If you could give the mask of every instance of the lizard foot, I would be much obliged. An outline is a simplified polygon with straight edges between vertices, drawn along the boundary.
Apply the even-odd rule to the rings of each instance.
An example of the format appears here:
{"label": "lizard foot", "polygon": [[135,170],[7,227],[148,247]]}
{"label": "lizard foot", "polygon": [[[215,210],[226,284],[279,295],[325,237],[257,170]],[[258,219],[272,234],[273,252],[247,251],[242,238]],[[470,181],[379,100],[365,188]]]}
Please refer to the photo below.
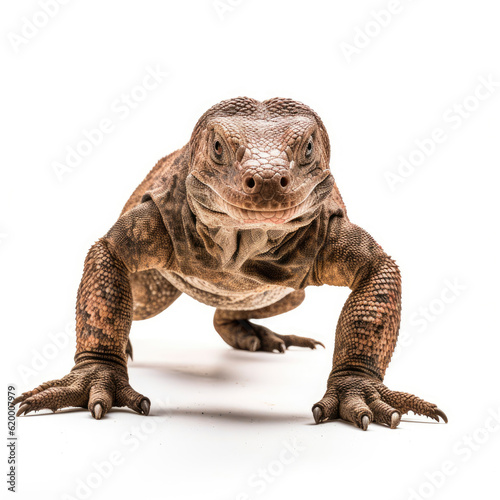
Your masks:
{"label": "lizard foot", "polygon": [[33,390],[24,393],[14,400],[13,404],[21,403],[17,415],[18,416],[43,409],[49,409],[53,411],[67,407],[79,407],[88,408],[95,419],[100,419],[114,406],[119,407],[126,406],[141,414],[148,415],[150,407],[150,400],[134,390],[128,383],[128,376],[125,368],[101,363],[92,363],[80,367],[76,365],[69,374],[60,379],[47,382],[42,384]]}
{"label": "lizard foot", "polygon": [[312,407],[315,422],[320,423],[327,420],[342,419],[353,423],[361,429],[366,430],[371,422],[387,425],[391,428],[396,428],[400,422],[401,415],[412,411],[416,414],[428,416],[439,422],[439,416],[447,423],[448,419],[444,412],[438,408],[435,404],[429,403],[411,394],[390,390],[381,382],[373,378],[357,375],[336,375],[329,378],[327,391],[322,399]]}
{"label": "lizard foot", "polygon": [[276,351],[284,353],[289,346],[296,346],[315,349],[317,345],[325,347],[322,343],[311,338],[303,337],[292,335],[280,335],[261,325],[255,324],[247,320],[236,320],[241,330],[236,338],[236,348],[252,351],[262,351],[271,352]]}

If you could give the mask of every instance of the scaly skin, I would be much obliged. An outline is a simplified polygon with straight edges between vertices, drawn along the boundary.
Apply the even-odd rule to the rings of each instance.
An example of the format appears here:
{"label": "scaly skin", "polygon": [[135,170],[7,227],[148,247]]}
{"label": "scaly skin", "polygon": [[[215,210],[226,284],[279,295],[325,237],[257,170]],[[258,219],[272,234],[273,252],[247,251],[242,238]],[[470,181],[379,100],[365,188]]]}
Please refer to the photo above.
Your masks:
{"label": "scaly skin", "polygon": [[306,286],[348,286],[352,291],[339,317],[332,368],[324,397],[312,407],[316,423],[341,417],[366,430],[370,421],[396,428],[402,415],[409,411],[447,421],[445,414],[434,405],[407,393],[391,391],[382,382],[396,343],[400,320],[401,282],[397,265],[366,232],[348,220],[346,209],[329,168],[330,146],[327,132],[318,115],[300,102],[278,98],[262,102],[238,97],[215,105],[200,118],[187,145],[159,161],[131,196],[114,227],[89,250],[77,299],[77,346],[74,369],[62,379],[48,382],[16,399],[21,404],[18,414],[46,408],[54,410],[70,406],[87,407],[98,420],[114,406],[125,406],[147,415],[151,402],[129,386],[126,357],[133,352],[128,338],[132,320],[148,319],[164,310],[183,292],[216,308],[213,325],[225,342],[237,349],[284,352],[290,345],[313,348],[322,343],[308,338],[278,334],[247,320],[270,317],[295,308],[302,302]]}

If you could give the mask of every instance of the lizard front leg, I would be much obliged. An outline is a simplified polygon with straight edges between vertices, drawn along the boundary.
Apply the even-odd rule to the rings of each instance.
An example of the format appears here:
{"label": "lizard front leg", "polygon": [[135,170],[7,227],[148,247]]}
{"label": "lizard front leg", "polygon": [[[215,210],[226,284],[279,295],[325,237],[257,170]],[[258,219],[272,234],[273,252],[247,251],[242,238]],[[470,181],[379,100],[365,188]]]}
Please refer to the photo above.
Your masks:
{"label": "lizard front leg", "polygon": [[382,382],[396,344],[400,322],[401,300],[401,282],[399,269],[391,258],[387,256],[369,235],[358,227],[340,218],[332,223],[330,244],[321,258],[318,270],[324,283],[336,285],[348,285],[353,290],[343,309],[338,322],[332,370],[328,379],[326,392],[322,399],[313,406],[313,414],[316,424],[325,420],[340,418],[349,421],[366,431],[370,422],[385,424],[394,429],[399,424],[401,415],[409,411],[447,422],[447,417],[437,406],[408,393],[393,391],[387,388]]}
{"label": "lizard front leg", "polygon": [[77,346],[75,357],[75,365],[69,374],[60,379],[47,382],[28,392],[24,393],[15,400],[14,404],[21,403],[18,415],[42,409],[56,410],[67,407],[83,407],[88,409],[96,419],[100,419],[114,406],[126,406],[139,413],[148,415],[150,407],[150,400],[134,390],[129,384],[127,369],[127,343],[132,320],[132,295],[129,277],[131,272],[143,270],[166,261],[169,240],[159,216],[152,203],[148,202],[122,216],[108,234],[93,245],[86,257],[82,279],[78,291],[76,311]]}

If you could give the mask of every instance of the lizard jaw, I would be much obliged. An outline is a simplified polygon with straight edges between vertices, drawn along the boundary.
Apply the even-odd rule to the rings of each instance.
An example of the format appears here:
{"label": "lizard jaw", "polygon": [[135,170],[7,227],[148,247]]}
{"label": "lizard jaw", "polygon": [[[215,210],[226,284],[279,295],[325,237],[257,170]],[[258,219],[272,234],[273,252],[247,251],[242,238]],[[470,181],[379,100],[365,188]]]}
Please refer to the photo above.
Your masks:
{"label": "lizard jaw", "polygon": [[265,223],[278,224],[284,224],[299,214],[300,210],[306,205],[307,199],[297,205],[286,209],[270,211],[266,210],[251,210],[242,208],[232,204],[221,198],[223,211],[232,218],[240,222],[247,224]]}
{"label": "lizard jaw", "polygon": [[276,204],[276,207],[268,208],[259,208],[252,206],[245,208],[238,204],[229,202],[226,197],[207,182],[200,179],[198,172],[193,172],[186,178],[186,187],[188,198],[194,209],[208,225],[227,225],[237,227],[243,225],[249,228],[263,226],[269,226],[284,225],[301,218],[315,207],[319,206],[331,191],[333,183],[333,177],[329,174],[310,190],[303,192],[300,200],[291,206]]}

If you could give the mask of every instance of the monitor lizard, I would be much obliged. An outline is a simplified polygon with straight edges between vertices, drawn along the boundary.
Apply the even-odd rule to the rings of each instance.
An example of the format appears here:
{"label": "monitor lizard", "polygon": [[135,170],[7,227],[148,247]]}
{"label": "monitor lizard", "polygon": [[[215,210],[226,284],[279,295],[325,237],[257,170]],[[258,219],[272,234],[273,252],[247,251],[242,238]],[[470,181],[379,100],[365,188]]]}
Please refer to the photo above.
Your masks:
{"label": "monitor lizard", "polygon": [[56,410],[70,406],[87,408],[95,419],[100,419],[113,407],[126,406],[146,416],[150,412],[150,400],[130,387],[127,369],[128,356],[132,354],[129,337],[132,321],[151,318],[170,306],[183,293],[215,308],[214,325],[221,338],[233,348],[251,351],[283,352],[292,345],[314,349],[321,341],[293,335],[281,335],[248,320],[271,317],[298,307],[304,299],[306,287],[323,285],[346,286],[352,290],[343,308],[337,325],[333,363],[325,394],[312,408],[315,423],[341,418],[366,431],[371,421],[396,428],[402,415],[409,411],[447,422],[447,416],[438,407],[411,394],[390,390],[382,382],[397,340],[401,308],[401,281],[398,267],[368,233],[350,221],[330,168],[330,141],[320,117],[309,107],[292,99],[274,98],[262,102],[243,96],[223,101],[209,109],[198,121],[187,145],[160,160],[133,193],[112,228],[92,246],[86,257],[76,305],[76,328],[77,344],[74,367],[65,377],[42,384],[14,400],[20,404],[18,415],[41,409]]}

